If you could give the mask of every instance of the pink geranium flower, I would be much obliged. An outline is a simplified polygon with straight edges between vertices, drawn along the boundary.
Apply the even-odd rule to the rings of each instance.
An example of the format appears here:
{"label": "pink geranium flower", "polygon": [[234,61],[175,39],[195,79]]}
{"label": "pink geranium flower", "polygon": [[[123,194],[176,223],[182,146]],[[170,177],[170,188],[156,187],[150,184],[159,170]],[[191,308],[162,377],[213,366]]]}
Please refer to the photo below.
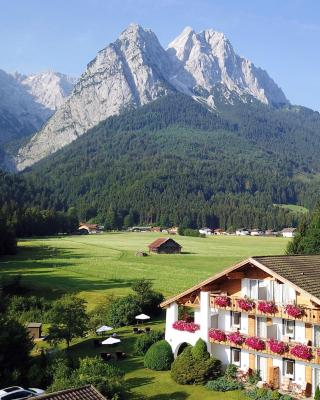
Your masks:
{"label": "pink geranium flower", "polygon": [[172,326],[175,329],[181,331],[185,331],[193,333],[198,330],[200,329],[200,325],[193,322],[188,322],[181,320],[177,320],[179,321],[174,322]]}

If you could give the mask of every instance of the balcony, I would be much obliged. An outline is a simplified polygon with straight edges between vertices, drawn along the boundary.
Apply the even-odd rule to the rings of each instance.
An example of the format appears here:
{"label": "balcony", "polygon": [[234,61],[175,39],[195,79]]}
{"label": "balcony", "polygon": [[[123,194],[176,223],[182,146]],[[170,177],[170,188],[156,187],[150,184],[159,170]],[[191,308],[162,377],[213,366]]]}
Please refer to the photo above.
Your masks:
{"label": "balcony", "polygon": [[320,364],[320,348],[309,346],[296,342],[284,342],[245,335],[238,332],[228,332],[218,329],[209,329],[209,342],[246,350],[250,352],[254,352],[301,361],[314,364]]}
{"label": "balcony", "polygon": [[256,300],[252,301],[253,305],[252,309],[244,309],[239,306],[239,300],[246,300],[243,298],[231,296],[225,296],[228,299],[227,305],[218,304],[217,298],[218,299],[224,296],[212,294],[210,296],[210,308],[229,310],[230,311],[243,312],[252,315],[271,317],[275,317],[285,319],[302,321],[303,322],[313,324],[320,324],[320,309],[312,308],[302,305],[298,307],[303,310],[303,314],[300,316],[293,316],[288,314],[284,306],[280,304],[276,304],[276,312],[267,313],[259,310],[258,303],[263,300]]}

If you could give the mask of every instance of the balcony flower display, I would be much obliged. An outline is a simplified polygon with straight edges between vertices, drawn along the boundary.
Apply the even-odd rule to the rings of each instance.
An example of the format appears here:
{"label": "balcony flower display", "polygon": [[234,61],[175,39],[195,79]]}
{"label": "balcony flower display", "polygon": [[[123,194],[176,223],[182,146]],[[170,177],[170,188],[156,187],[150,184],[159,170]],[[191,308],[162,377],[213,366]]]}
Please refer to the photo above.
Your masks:
{"label": "balcony flower display", "polygon": [[239,331],[235,331],[237,332],[234,332],[227,334],[227,337],[228,341],[236,345],[242,345],[244,343],[245,339],[243,335],[241,335]]}
{"label": "balcony flower display", "polygon": [[311,348],[303,344],[296,344],[290,349],[290,353],[294,356],[307,361],[311,360],[313,356]]}
{"label": "balcony flower display", "polygon": [[253,300],[244,298],[242,299],[237,299],[237,303],[238,307],[244,311],[252,311],[255,307],[255,302]]}
{"label": "balcony flower display", "polygon": [[192,333],[200,329],[200,325],[193,322],[187,322],[183,320],[179,320],[175,322],[174,322],[172,326],[175,329],[181,331],[186,331]]}
{"label": "balcony flower display", "polygon": [[274,302],[272,301],[260,301],[258,304],[258,310],[263,313],[268,314],[274,314],[278,312],[278,308]]}
{"label": "balcony flower display", "polygon": [[230,306],[231,303],[230,298],[229,298],[226,296],[217,296],[214,301],[215,305],[226,308],[226,307]]}
{"label": "balcony flower display", "polygon": [[278,341],[274,339],[270,339],[268,342],[268,346],[270,350],[274,353],[281,355],[287,352],[289,348],[288,344],[281,341]]}
{"label": "balcony flower display", "polygon": [[210,329],[209,332],[209,338],[210,338],[216,341],[221,342],[225,342],[227,338],[226,334],[221,330],[217,329]]}
{"label": "balcony flower display", "polygon": [[290,316],[294,318],[301,318],[304,314],[304,309],[296,305],[292,304],[287,304],[284,311]]}
{"label": "balcony flower display", "polygon": [[265,350],[265,342],[261,339],[258,337],[248,337],[245,341],[245,343],[246,345],[254,350],[259,351]]}

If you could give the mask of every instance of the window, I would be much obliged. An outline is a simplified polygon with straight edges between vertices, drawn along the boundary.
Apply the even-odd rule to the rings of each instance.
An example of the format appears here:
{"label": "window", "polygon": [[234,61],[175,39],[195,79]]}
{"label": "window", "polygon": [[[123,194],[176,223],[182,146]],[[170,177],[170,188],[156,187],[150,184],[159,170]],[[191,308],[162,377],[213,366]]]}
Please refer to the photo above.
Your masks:
{"label": "window", "polygon": [[241,356],[241,350],[235,348],[231,348],[231,364],[233,364],[239,366],[240,366]]}
{"label": "window", "polygon": [[241,312],[231,312],[231,328],[241,329]]}
{"label": "window", "polygon": [[295,362],[292,360],[284,359],[283,362],[283,375],[286,377],[290,377],[288,378],[294,379],[295,366]]}
{"label": "window", "polygon": [[258,337],[267,338],[267,319],[264,317],[257,317],[256,322],[256,329],[257,335]]}
{"label": "window", "polygon": [[295,337],[295,321],[291,320],[283,320],[283,334],[284,336],[288,336],[289,338],[294,339]]}
{"label": "window", "polygon": [[253,299],[267,300],[267,286],[265,281],[263,280],[250,279],[250,285],[249,289],[250,289],[249,297]]}

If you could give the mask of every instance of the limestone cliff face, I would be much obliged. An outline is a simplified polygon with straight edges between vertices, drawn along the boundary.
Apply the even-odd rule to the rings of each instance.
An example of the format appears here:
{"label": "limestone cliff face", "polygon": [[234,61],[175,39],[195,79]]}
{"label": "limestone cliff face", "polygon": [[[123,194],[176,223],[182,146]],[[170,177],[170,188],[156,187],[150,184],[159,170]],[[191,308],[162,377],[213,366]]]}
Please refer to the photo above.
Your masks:
{"label": "limestone cliff face", "polygon": [[18,170],[22,170],[70,143],[89,129],[110,116],[118,114],[128,108],[140,106],[175,91],[180,91],[192,96],[199,96],[210,105],[214,107],[214,99],[217,89],[227,102],[235,94],[246,102],[249,95],[262,102],[279,104],[288,102],[283,93],[272,80],[265,71],[255,67],[251,62],[236,55],[229,41],[221,33],[210,30],[196,33],[190,28],[186,28],[179,37],[170,44],[167,50],[163,49],[154,33],[137,25],[130,25],[120,36],[118,40],[99,52],[95,59],[90,62],[69,96],[41,130],[33,136],[29,142],[20,149],[15,161]]}

